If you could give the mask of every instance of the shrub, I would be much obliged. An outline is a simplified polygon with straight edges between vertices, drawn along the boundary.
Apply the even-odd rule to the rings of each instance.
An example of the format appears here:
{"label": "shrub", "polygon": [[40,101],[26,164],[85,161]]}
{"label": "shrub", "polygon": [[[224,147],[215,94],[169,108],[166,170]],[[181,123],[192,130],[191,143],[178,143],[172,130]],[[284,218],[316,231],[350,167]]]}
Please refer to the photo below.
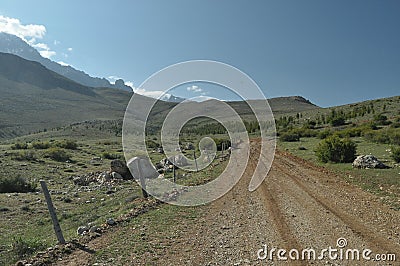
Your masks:
{"label": "shrub", "polygon": [[216,138],[218,139],[214,139],[218,151],[222,151],[222,144],[225,143],[224,146],[225,144],[225,150],[227,149],[229,149],[227,148],[231,146],[231,141],[227,139],[220,139]]}
{"label": "shrub", "polygon": [[147,147],[147,148],[152,149],[156,149],[161,146],[160,145],[160,144],[152,140],[148,140],[146,141]]}
{"label": "shrub", "polygon": [[35,161],[36,159],[36,154],[32,151],[22,151],[13,154],[13,159],[19,161]]}
{"label": "shrub", "polygon": [[388,120],[387,116],[386,116],[382,114],[378,114],[374,116],[374,121],[379,125],[388,125],[392,122],[388,121]]}
{"label": "shrub", "polygon": [[315,152],[319,160],[324,163],[331,162],[346,163],[351,162],[355,159],[356,151],[356,144],[349,139],[342,139],[337,136],[331,136],[320,142]]}
{"label": "shrub", "polygon": [[48,142],[33,142],[32,145],[33,148],[36,149],[47,149],[51,147],[51,144]]}
{"label": "shrub", "polygon": [[70,155],[67,153],[66,153],[64,149],[54,147],[49,149],[48,149],[45,154],[45,157],[47,157],[53,160],[60,162],[64,162],[70,160]]}
{"label": "shrub", "polygon": [[22,259],[27,257],[31,255],[35,252],[37,251],[45,248],[45,246],[40,240],[35,238],[29,239],[23,239],[21,237],[17,238],[14,238],[11,251],[15,256],[18,259]]}
{"label": "shrub", "polygon": [[103,158],[106,159],[114,160],[115,159],[121,159],[122,157],[122,156],[118,154],[114,154],[107,152],[103,152],[102,155]]}
{"label": "shrub", "polygon": [[335,127],[340,126],[345,124],[345,118],[341,116],[335,116],[337,117],[333,117],[330,121],[331,125]]}
{"label": "shrub", "polygon": [[36,190],[36,185],[33,183],[28,183],[26,179],[22,177],[18,176],[13,176],[15,177],[1,177],[0,180],[0,193],[12,193],[16,192],[17,193],[21,193],[32,192]]}
{"label": "shrub", "polygon": [[78,143],[77,145],[76,141],[70,140],[64,140],[59,142],[55,145],[58,147],[66,149],[75,150],[78,148]]}
{"label": "shrub", "polygon": [[12,150],[16,150],[27,149],[28,148],[28,144],[26,143],[16,143],[12,145],[11,144],[11,148]]}
{"label": "shrub", "polygon": [[397,163],[400,163],[400,147],[392,147],[391,150],[392,154],[391,155],[392,159]]}
{"label": "shrub", "polygon": [[330,136],[332,135],[332,131],[331,131],[327,129],[326,130],[320,131],[317,135],[317,137],[321,139],[325,139]]}
{"label": "shrub", "polygon": [[300,135],[298,133],[292,132],[286,132],[288,133],[284,133],[280,135],[280,140],[287,142],[292,142],[299,141],[300,139]]}

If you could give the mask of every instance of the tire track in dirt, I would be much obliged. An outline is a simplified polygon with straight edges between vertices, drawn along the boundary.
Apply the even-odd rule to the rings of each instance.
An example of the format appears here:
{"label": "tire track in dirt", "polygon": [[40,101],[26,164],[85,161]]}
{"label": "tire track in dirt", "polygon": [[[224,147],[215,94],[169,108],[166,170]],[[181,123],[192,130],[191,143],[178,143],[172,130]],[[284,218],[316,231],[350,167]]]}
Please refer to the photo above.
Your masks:
{"label": "tire track in dirt", "polygon": [[[360,236],[368,242],[370,247],[374,247],[375,251],[388,252],[393,252],[399,249],[399,245],[394,245],[392,242],[385,239],[369,228],[361,223],[357,222],[358,218],[342,211],[336,207],[332,206],[330,202],[332,201],[328,199],[319,195],[314,191],[308,188],[308,186],[303,183],[301,174],[299,174],[302,168],[296,165],[289,161],[278,153],[277,158],[282,163],[273,165],[281,172],[284,173],[300,188],[316,202],[324,208],[333,214],[347,225],[355,234]],[[296,171],[292,170],[296,168]]]}

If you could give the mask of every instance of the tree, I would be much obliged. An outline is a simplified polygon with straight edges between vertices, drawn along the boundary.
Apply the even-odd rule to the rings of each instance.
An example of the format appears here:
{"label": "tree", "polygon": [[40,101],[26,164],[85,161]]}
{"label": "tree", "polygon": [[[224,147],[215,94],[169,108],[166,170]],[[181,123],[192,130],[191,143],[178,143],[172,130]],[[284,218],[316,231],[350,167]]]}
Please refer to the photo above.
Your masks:
{"label": "tree", "polygon": [[335,135],[333,135],[321,141],[318,146],[315,152],[317,156],[320,161],[325,163],[329,162],[346,163],[352,162],[355,158],[357,146],[354,142],[349,139],[342,139]]}

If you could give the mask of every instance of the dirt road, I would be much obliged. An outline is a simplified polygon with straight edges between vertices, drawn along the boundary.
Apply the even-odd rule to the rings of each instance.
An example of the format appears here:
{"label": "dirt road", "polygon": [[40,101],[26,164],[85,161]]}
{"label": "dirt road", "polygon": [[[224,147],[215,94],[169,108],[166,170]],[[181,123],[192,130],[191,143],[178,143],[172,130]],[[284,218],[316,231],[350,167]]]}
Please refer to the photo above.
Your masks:
{"label": "dirt road", "polygon": [[[163,239],[169,243],[168,248],[160,251],[158,265],[334,265],[400,265],[400,213],[381,203],[379,198],[363,191],[330,172],[287,153],[278,151],[271,170],[263,184],[255,192],[249,192],[247,188],[256,160],[251,160],[245,175],[233,189],[223,197],[208,205],[200,207],[202,213],[196,221],[183,221],[177,226],[187,228],[177,239]],[[315,258],[307,259],[308,251],[304,253],[306,260],[291,260],[288,252],[292,249],[298,250],[301,259],[303,250],[313,248],[316,252]],[[343,251],[343,259],[331,260],[328,256],[328,250],[324,254],[324,258],[319,260],[322,250],[330,248],[339,250],[338,252],[332,251],[332,256]],[[386,254],[396,254],[396,262],[380,262],[373,260],[378,252],[390,259]],[[360,260],[346,260],[346,249],[358,249],[360,253]],[[276,250],[270,260],[271,248],[286,249],[287,253],[279,255],[289,258],[289,261],[279,261]],[[146,264],[148,259],[131,256],[131,265]],[[77,255],[73,254],[64,259],[63,265],[77,263]],[[100,249],[108,243],[104,239],[91,245],[93,249]],[[259,153],[258,141],[252,141],[252,155]],[[362,251],[369,248],[373,253],[365,253],[371,260],[362,259]],[[78,261],[82,264],[92,265],[94,261],[89,259]],[[269,255],[259,249],[263,248],[267,246]],[[295,258],[296,254],[293,250],[290,254]],[[345,238],[338,244],[339,238]],[[84,254],[88,258],[92,255]],[[353,258],[349,252],[348,257]]]}

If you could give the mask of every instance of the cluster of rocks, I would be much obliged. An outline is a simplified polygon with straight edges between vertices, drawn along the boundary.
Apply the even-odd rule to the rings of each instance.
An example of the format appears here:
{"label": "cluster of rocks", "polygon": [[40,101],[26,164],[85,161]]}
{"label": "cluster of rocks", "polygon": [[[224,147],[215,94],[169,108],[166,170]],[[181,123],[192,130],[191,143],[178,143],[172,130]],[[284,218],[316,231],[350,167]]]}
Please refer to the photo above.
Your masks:
{"label": "cluster of rocks", "polygon": [[163,198],[164,201],[168,202],[172,201],[176,201],[179,196],[179,195],[183,194],[183,193],[188,191],[188,188],[186,187],[184,187],[179,190],[180,189],[175,189],[170,192],[165,192],[162,198]]}
{"label": "cluster of rocks", "polygon": [[95,236],[99,236],[103,231],[105,225],[113,226],[117,224],[117,223],[113,218],[109,218],[107,219],[106,220],[106,224],[102,226],[98,226],[93,223],[90,223],[86,225],[80,226],[79,226],[77,230],[77,234],[81,236],[89,234],[94,234]]}
{"label": "cluster of rocks", "polygon": [[179,155],[172,156],[168,158],[163,159],[158,163],[156,165],[156,169],[160,174],[166,172],[172,171],[173,170],[175,164],[175,168],[183,167],[188,165],[188,163],[186,157],[181,154],[177,154]]}
{"label": "cluster of rocks", "polygon": [[85,235],[89,233],[97,234],[101,234],[102,232],[101,228],[97,226],[92,223],[88,223],[90,224],[78,227],[77,232],[78,235]]}
{"label": "cluster of rocks", "polygon": [[91,183],[100,183],[117,181],[124,180],[132,179],[133,178],[128,168],[125,163],[120,160],[112,160],[109,171],[97,172],[91,172],[87,174],[78,176],[73,176],[72,179],[75,185],[82,186],[87,186]]}
{"label": "cluster of rocks", "polygon": [[373,169],[375,168],[380,169],[384,169],[389,168],[389,167],[377,159],[375,156],[371,155],[359,155],[354,161],[352,165],[354,168]]}

